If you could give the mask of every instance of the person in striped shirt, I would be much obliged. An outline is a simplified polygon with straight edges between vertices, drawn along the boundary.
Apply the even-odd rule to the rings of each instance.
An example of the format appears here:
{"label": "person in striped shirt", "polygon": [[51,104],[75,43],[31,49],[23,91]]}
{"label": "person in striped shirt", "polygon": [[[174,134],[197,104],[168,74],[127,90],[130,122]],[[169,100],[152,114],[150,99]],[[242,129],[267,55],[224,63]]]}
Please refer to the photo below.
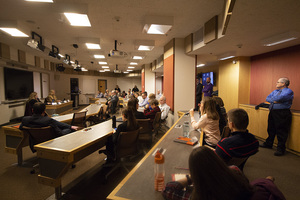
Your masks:
{"label": "person in striped shirt", "polygon": [[259,143],[255,136],[248,132],[247,127],[249,123],[248,113],[244,110],[239,108],[235,108],[237,109],[232,109],[227,113],[228,117],[228,125],[232,133],[230,137],[223,139],[219,141],[215,150],[216,154],[227,163],[233,158],[243,158],[251,156],[258,152]]}

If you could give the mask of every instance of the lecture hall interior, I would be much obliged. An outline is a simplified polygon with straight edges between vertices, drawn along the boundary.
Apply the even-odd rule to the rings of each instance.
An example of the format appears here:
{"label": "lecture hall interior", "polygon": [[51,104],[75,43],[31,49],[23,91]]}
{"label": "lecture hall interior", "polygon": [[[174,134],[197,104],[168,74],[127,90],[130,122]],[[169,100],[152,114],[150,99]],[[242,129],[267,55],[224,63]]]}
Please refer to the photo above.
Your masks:
{"label": "lecture hall interior", "polygon": [[[298,132],[300,128],[300,67],[300,0],[186,0],[129,0],[125,1],[115,0],[0,0],[0,153],[0,191],[1,199],[9,200],[18,199],[115,199],[164,199],[149,182],[149,188],[144,188],[140,182],[146,181],[148,173],[137,177],[142,168],[153,175],[153,166],[147,166],[148,160],[155,161],[151,154],[157,148],[165,148],[167,153],[175,143],[169,137],[178,132],[175,125],[183,122],[184,114],[195,107],[197,76],[210,73],[213,83],[213,89],[223,100],[227,111],[234,108],[243,108],[249,114],[249,124],[248,129],[262,144],[268,136],[267,130],[269,109],[263,107],[256,110],[255,106],[265,102],[267,97],[276,87],[277,80],[282,77],[288,77],[290,81],[290,89],[295,93],[291,108],[292,121],[286,145],[287,151],[284,156],[277,157],[273,155],[274,150],[259,148],[258,153],[248,159],[243,171],[250,181],[274,175],[276,184],[288,200],[299,200],[300,172],[300,137]],[[19,130],[10,132],[12,125],[20,123],[24,114],[26,102],[30,93],[35,91],[43,103],[51,90],[55,90],[57,99],[68,102],[56,105],[47,105],[49,114],[58,118],[66,114],[65,122],[70,124],[74,111],[87,110],[87,116],[95,115],[92,110],[97,108],[93,104],[98,91],[102,92],[114,90],[117,84],[126,93],[135,86],[141,91],[156,94],[159,89],[166,98],[166,103],[170,108],[167,119],[168,128],[144,154],[140,156],[128,172],[121,168],[112,174],[104,181],[105,172],[103,168],[105,155],[97,153],[99,149],[105,146],[106,137],[77,141],[86,134],[109,127],[108,135],[112,133],[111,120],[91,126],[86,132],[77,131],[67,136],[75,141],[65,141],[65,145],[72,145],[60,153],[49,143],[37,147],[37,153],[32,153],[24,132]],[[171,173],[177,173],[173,168],[169,172],[166,163],[165,182],[171,181]],[[30,174],[33,165],[40,162],[35,174]],[[187,167],[187,155],[179,163]],[[191,152],[193,147],[183,145],[184,151]],[[135,195],[128,191],[136,191]]]}

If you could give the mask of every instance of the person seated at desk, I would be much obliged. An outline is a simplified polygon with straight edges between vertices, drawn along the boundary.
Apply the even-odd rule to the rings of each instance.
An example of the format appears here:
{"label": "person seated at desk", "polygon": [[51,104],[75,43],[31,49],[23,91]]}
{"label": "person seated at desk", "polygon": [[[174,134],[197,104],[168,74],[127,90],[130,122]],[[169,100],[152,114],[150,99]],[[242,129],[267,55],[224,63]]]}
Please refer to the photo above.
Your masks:
{"label": "person seated at desk", "polygon": [[57,121],[47,116],[45,116],[45,112],[46,106],[44,103],[40,102],[36,102],[33,106],[33,115],[31,116],[27,116],[23,118],[20,126],[19,129],[22,130],[24,126],[32,128],[38,128],[50,126],[53,128],[57,136],[57,137],[68,134],[74,130],[76,130],[79,128],[76,126],[72,126],[68,124]]}
{"label": "person seated at desk", "polygon": [[137,120],[138,119],[146,119],[146,118],[143,112],[139,112],[137,109],[139,108],[138,99],[137,99],[133,97],[134,98],[131,98],[128,102],[128,109],[131,109],[133,112]]}
{"label": "person seated at desk", "polygon": [[112,94],[111,99],[107,102],[109,110],[109,114],[115,114],[116,112],[117,106],[117,102],[118,104],[119,99],[116,94],[116,91],[114,90],[110,93]]}
{"label": "person seated at desk", "polygon": [[272,199],[281,200],[285,200],[284,196],[274,183],[274,178],[269,176],[270,177],[254,180],[250,184],[248,180],[236,166],[228,167],[209,147],[202,146],[193,150],[189,157],[189,165],[190,175],[186,175],[186,177],[179,180],[167,183],[165,188],[162,194],[166,200],[189,200],[187,199],[196,200],[268,200]]}
{"label": "person seated at desk", "polygon": [[200,120],[196,123],[194,116],[194,111],[192,108],[189,112],[191,117],[191,124],[194,129],[195,129],[203,128],[204,134],[205,132],[204,139],[204,144],[206,144],[214,148],[215,148],[219,140],[221,139],[219,127],[219,115],[216,109],[216,105],[214,101],[209,97],[205,97],[201,102],[200,108],[201,116]]}
{"label": "person seated at desk", "polygon": [[109,94],[109,90],[107,88],[104,94],[104,98],[108,98],[107,97]]}
{"label": "person seated at desk", "polygon": [[51,104],[53,102],[60,102],[60,100],[57,100],[57,98],[55,94],[55,90],[50,90],[50,91],[49,95],[45,98],[45,104]]}
{"label": "person seated at desk", "polygon": [[123,132],[134,131],[138,129],[139,127],[133,112],[131,109],[130,109],[127,108],[122,111],[122,119],[123,123],[119,125],[118,126],[116,130],[112,135],[108,137],[106,144],[106,149],[104,150],[99,150],[99,154],[103,153],[107,155],[107,159],[106,162],[111,162],[115,160],[115,154],[114,152],[115,146],[117,143],[120,133]]}
{"label": "person seated at desk", "polygon": [[139,105],[140,107],[144,107],[148,104],[149,98],[147,96],[147,92],[143,92],[142,95],[142,99],[140,100],[139,98]]}
{"label": "person seated at desk", "polygon": [[103,98],[104,96],[102,92],[100,91],[98,91],[98,94],[94,97],[97,98]]}
{"label": "person seated at desk", "polygon": [[26,102],[25,111],[24,116],[32,116],[33,114],[33,107],[34,103],[39,102],[40,102],[40,101],[36,92],[32,92],[29,97],[27,101]]}
{"label": "person seated at desk", "polygon": [[247,127],[249,123],[249,120],[247,112],[245,110],[237,108],[238,109],[231,109],[228,113],[228,123],[229,127],[232,132],[232,136],[223,139],[218,142],[215,152],[220,158],[226,162],[230,161],[234,157],[239,158],[248,157],[257,153],[258,151],[259,143],[255,136],[248,132]]}
{"label": "person seated at desk", "polygon": [[154,93],[150,93],[149,96],[149,98],[146,106],[144,107],[146,108],[150,108],[148,109],[152,110],[152,108],[149,103],[151,100],[156,99],[156,97]]}
{"label": "person seated at desk", "polygon": [[158,101],[154,98],[155,99],[151,99],[149,103],[152,109],[151,111],[149,108],[148,106],[148,108],[146,107],[144,111],[144,113],[146,117],[146,118],[150,118],[151,125],[153,122],[157,112],[161,112],[161,111],[158,105]]}

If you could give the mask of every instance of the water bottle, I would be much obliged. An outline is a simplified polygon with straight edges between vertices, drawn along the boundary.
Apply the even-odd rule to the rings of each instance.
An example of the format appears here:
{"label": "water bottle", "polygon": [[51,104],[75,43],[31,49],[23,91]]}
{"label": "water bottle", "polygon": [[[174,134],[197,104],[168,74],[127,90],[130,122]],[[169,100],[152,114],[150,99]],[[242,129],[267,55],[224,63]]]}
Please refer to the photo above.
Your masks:
{"label": "water bottle", "polygon": [[183,136],[185,137],[189,137],[189,129],[190,129],[189,125],[189,121],[184,121],[183,128]]}
{"label": "water bottle", "polygon": [[155,177],[154,182],[155,180],[154,186],[156,191],[162,191],[164,188],[164,178],[165,174],[164,167],[164,155],[158,150],[155,155],[154,175]]}

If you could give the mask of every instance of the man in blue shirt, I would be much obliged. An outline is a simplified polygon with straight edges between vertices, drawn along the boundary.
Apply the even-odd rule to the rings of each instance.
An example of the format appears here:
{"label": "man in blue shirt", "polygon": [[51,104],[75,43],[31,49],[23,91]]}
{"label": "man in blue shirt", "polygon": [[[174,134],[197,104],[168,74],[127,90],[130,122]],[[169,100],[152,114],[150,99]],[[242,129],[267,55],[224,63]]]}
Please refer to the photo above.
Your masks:
{"label": "man in blue shirt", "polygon": [[284,155],[285,151],[285,145],[288,135],[290,128],[292,117],[290,110],[292,103],[294,95],[292,90],[288,88],[290,82],[288,78],[280,78],[275,85],[277,89],[272,92],[265,100],[270,103],[269,110],[270,110],[268,118],[268,137],[261,147],[266,148],[272,148],[275,136],[277,135],[278,142],[277,151],[273,154],[276,156],[280,156]]}
{"label": "man in blue shirt", "polygon": [[202,90],[203,94],[204,92],[204,97],[209,96],[207,97],[212,97],[213,87],[212,83],[211,85],[211,81],[210,77],[207,77],[206,80],[206,86],[205,84],[203,89]]}
{"label": "man in blue shirt", "polygon": [[144,100],[140,103],[139,104],[140,107],[144,107],[149,104],[148,103],[149,98],[147,96],[147,92],[143,92],[142,95],[142,99]]}

